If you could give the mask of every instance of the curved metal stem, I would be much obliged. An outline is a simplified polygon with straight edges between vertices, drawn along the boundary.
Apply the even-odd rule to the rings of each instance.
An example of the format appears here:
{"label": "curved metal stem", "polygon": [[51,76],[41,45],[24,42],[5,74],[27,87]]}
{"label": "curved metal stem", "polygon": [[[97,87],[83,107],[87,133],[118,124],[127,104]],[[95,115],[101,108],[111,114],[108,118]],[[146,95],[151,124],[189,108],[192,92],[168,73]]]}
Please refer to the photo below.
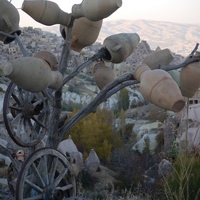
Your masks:
{"label": "curved metal stem", "polygon": [[68,121],[59,131],[58,140],[60,142],[64,136],[70,129],[71,127],[81,119],[90,113],[95,111],[98,105],[107,100],[107,98],[108,98],[121,89],[125,87],[129,86],[133,84],[138,83],[138,81],[134,80],[133,74],[129,73],[131,74],[125,74],[116,79],[112,82],[103,88],[97,95],[92,102],[91,102],[86,106],[80,110],[71,118]]}
{"label": "curved metal stem", "polygon": [[159,69],[162,69],[166,71],[169,71],[185,67],[186,66],[189,64],[191,64],[191,63],[200,61],[200,57],[194,56],[195,57],[190,57],[187,59],[182,63],[178,65],[174,65],[164,66]]}
{"label": "curved metal stem", "polygon": [[25,57],[28,57],[29,55],[28,51],[25,49],[18,35],[16,34],[18,33],[13,34],[15,35],[15,38],[19,46],[22,53]]}
{"label": "curved metal stem", "polygon": [[[81,119],[90,113],[95,111],[98,105],[105,101],[114,94],[124,88],[131,85],[138,84],[139,82],[134,78],[132,73],[128,74],[125,74],[119,77],[102,89],[97,95],[92,102],[80,110],[71,118],[68,121],[59,131],[59,137],[58,141],[62,141],[61,140],[64,136],[70,129],[71,127]],[[184,67],[190,63],[199,61],[200,59],[199,57],[193,57],[188,59],[182,63],[178,65],[177,65],[162,67],[163,70],[168,71],[178,69]]]}
{"label": "curved metal stem", "polygon": [[14,39],[15,37],[15,36],[8,34],[2,31],[0,31],[0,35],[1,35]]}
{"label": "curved metal stem", "polygon": [[63,85],[64,85],[68,82],[79,73],[86,67],[93,62],[98,60],[98,59],[102,58],[102,57],[107,51],[107,49],[105,48],[103,48],[99,50],[99,52],[90,58],[84,63],[82,64],[74,70],[71,74],[64,78]]}

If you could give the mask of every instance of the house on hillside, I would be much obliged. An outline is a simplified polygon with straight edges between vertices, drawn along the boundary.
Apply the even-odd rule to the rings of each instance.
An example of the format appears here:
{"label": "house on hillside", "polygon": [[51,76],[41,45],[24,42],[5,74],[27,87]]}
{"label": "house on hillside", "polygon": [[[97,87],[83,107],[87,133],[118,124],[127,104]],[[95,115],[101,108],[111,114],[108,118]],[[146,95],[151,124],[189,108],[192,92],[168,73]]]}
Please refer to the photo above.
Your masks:
{"label": "house on hillside", "polygon": [[185,107],[180,113],[176,114],[175,113],[176,123],[177,121],[176,126],[177,130],[176,134],[177,134],[176,138],[176,142],[179,143],[180,150],[185,149],[187,144],[187,148],[189,151],[193,151],[195,149],[200,149],[200,114],[199,116],[200,110],[200,90],[198,90],[194,96],[187,101]]}

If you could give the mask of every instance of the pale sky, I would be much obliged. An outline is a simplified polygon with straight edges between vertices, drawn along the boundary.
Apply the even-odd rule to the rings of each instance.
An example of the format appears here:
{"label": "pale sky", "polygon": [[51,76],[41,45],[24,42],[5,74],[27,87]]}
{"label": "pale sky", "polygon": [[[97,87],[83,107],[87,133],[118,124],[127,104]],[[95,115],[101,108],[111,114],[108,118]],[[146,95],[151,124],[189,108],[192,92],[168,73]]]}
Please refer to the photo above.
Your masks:
{"label": "pale sky", "polygon": [[[122,6],[117,11],[103,21],[112,20],[116,20],[123,19],[134,20],[143,19],[147,20],[166,21],[170,22],[181,23],[200,24],[200,0],[123,0]],[[11,2],[19,9],[20,17],[20,27],[28,26],[39,27],[44,26],[35,21],[20,9],[23,2],[23,0],[12,0]],[[71,9],[74,4],[78,4],[82,2],[82,0],[51,0],[56,3],[57,3],[60,8],[64,11],[70,13]]]}

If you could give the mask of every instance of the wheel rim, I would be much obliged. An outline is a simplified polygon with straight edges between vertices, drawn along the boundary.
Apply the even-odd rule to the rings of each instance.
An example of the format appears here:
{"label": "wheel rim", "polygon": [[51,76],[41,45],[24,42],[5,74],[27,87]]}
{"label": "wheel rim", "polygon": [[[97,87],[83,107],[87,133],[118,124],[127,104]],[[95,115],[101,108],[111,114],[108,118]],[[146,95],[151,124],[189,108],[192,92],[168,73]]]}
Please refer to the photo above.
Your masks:
{"label": "wheel rim", "polygon": [[27,147],[33,146],[37,144],[44,136],[48,130],[49,116],[50,115],[48,99],[43,93],[32,93],[24,90],[12,83],[10,83],[5,94],[3,106],[3,115],[5,126],[10,136],[14,142],[20,146]]}
{"label": "wheel rim", "polygon": [[17,182],[16,191],[16,200],[40,200],[38,199],[47,200],[61,200],[68,197],[75,196],[76,194],[76,185],[74,172],[72,167],[67,159],[63,154],[56,150],[49,148],[43,148],[36,151],[26,160],[22,166]]}

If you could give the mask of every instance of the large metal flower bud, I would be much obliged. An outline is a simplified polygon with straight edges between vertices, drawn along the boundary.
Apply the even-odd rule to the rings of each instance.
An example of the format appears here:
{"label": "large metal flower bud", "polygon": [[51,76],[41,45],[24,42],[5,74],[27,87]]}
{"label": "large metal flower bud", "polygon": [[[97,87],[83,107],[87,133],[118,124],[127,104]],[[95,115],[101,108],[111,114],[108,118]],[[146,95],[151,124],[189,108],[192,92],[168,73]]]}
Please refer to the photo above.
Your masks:
{"label": "large metal flower bud", "polygon": [[119,8],[120,8],[122,4],[122,0],[83,0],[81,4],[75,4],[72,8],[72,15],[76,18],[85,17],[90,20],[93,21],[98,21],[103,19],[109,16],[113,13]]}
{"label": "large metal flower bud", "polygon": [[169,65],[170,63],[174,58],[170,50],[166,48],[166,49],[156,51],[150,54],[143,59],[142,63],[148,65],[151,69],[155,69],[165,66],[165,67]]}
{"label": "large metal flower bud", "polygon": [[[72,29],[71,48],[71,49],[75,51],[80,52],[84,47],[92,45],[97,39],[99,35],[99,33],[101,29],[103,20],[97,21],[91,21],[84,17],[77,19],[74,20],[74,23]],[[60,30],[61,34],[63,37],[65,39],[67,35],[67,27],[60,25]]]}
{"label": "large metal flower bud", "polygon": [[134,71],[134,78],[140,82],[140,91],[144,98],[150,102],[162,108],[173,111],[174,112],[179,112],[184,108],[185,104],[185,102],[182,95],[180,90],[177,84],[169,74],[165,71],[161,69],[156,69],[152,70],[145,64],[141,64],[136,67]]}
{"label": "large metal flower bud", "polygon": [[67,26],[70,24],[71,20],[71,15],[61,10],[57,4],[53,2],[44,0],[25,0],[22,5],[22,10],[25,12],[30,16],[36,21],[40,23],[48,26],[57,24],[61,24],[65,26]]}
{"label": "large metal flower bud", "polygon": [[103,45],[107,49],[109,53],[108,53],[102,57],[105,61],[109,61],[115,63],[120,63],[124,61],[127,57],[131,55],[133,51],[138,44],[140,40],[140,38],[138,34],[136,33],[119,33],[121,34],[112,35],[108,37],[104,40]]}
{"label": "large metal flower bud", "polygon": [[[21,33],[21,32],[19,28],[19,23],[20,19],[18,11],[8,0],[0,0],[0,31],[1,31],[8,34],[14,35],[14,33],[17,33],[19,36]],[[4,44],[7,44],[13,41],[15,39],[0,34],[0,40],[4,42]]]}
{"label": "large metal flower bud", "polygon": [[48,63],[44,60],[39,58],[33,57],[22,57],[24,58],[20,58],[12,60],[6,63],[2,66],[0,66],[0,75],[8,77],[8,78],[18,86],[23,89],[33,93],[37,92],[41,92],[48,87],[55,90],[59,89],[62,85],[63,81],[63,77],[61,73],[58,71],[52,71],[52,70]]}
{"label": "large metal flower bud", "polygon": [[94,79],[97,85],[100,90],[110,83],[115,79],[115,76],[113,70],[107,66],[106,66],[104,61],[101,61],[96,64],[95,65],[93,71],[93,73]]}

